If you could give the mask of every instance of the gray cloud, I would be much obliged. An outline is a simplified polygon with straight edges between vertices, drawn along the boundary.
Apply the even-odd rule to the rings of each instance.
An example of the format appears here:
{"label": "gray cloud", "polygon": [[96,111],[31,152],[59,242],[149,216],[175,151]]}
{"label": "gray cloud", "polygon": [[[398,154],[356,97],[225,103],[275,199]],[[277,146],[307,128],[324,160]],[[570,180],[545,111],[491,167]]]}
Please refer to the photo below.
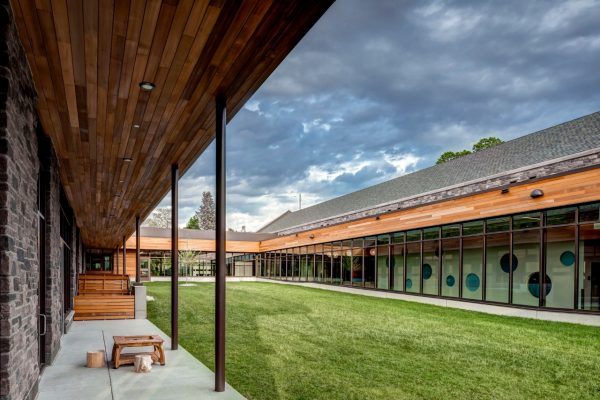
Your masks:
{"label": "gray cloud", "polygon": [[[305,206],[431,165],[442,151],[470,147],[479,137],[494,135],[506,140],[596,111],[600,100],[600,76],[597,72],[600,61],[600,1],[382,1],[338,0],[231,122],[228,128],[228,223],[238,230],[243,224],[254,230],[287,209],[297,209],[297,193],[302,192]],[[210,146],[181,181],[182,221],[188,218],[199,203],[202,190],[214,190],[214,147]]]}

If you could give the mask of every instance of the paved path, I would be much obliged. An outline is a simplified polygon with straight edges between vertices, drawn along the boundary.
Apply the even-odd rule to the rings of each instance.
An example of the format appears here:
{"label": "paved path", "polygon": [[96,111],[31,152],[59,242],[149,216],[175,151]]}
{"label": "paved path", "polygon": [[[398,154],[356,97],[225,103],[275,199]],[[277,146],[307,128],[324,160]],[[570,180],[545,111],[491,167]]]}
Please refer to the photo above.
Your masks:
{"label": "paved path", "polygon": [[[170,339],[149,320],[133,320],[103,321],[75,321],[67,335],[63,336],[61,343],[62,347],[53,364],[45,369],[41,377],[38,400],[57,400],[84,399],[88,400],[187,399],[245,399],[228,384],[224,393],[213,392],[214,374],[210,370],[180,346],[178,351],[170,351]],[[85,367],[87,351],[104,349],[110,359],[113,342],[112,337],[119,335],[139,335],[141,334],[158,334],[165,339],[166,365],[154,364],[151,373],[135,373],[132,366],[126,365],[118,369],[106,368],[89,369]],[[145,351],[145,348],[138,348],[137,351]]]}

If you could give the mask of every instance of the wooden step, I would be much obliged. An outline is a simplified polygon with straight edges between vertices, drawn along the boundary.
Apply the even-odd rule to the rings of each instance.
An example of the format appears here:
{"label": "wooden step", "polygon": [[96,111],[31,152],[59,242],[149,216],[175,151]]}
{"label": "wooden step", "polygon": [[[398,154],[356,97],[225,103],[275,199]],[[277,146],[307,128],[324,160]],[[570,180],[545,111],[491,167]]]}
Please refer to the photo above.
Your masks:
{"label": "wooden step", "polygon": [[74,320],[93,320],[116,319],[133,319],[135,316],[135,304],[133,295],[96,295],[87,294],[83,295],[77,295],[74,300]]}

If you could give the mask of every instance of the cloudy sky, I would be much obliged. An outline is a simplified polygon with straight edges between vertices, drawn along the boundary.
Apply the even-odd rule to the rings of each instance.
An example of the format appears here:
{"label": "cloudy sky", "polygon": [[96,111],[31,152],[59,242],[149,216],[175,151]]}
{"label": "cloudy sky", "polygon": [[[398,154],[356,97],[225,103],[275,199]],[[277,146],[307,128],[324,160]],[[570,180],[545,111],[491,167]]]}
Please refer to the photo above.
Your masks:
{"label": "cloudy sky", "polygon": [[[227,225],[235,229],[255,230],[287,210],[298,210],[298,192],[304,207],[432,165],[441,152],[469,148],[482,136],[495,136],[507,140],[600,110],[600,1],[460,1],[338,0],[271,76],[228,126]],[[180,181],[180,220],[183,226],[199,205],[202,191],[214,189],[214,148],[212,144]],[[169,206],[168,195],[160,206]]]}

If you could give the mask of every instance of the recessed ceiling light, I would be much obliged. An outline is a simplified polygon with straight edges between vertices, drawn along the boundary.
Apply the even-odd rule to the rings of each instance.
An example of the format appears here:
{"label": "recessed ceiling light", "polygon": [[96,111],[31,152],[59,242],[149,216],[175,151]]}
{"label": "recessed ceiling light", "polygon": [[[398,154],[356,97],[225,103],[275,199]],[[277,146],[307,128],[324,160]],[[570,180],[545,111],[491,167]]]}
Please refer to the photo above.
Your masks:
{"label": "recessed ceiling light", "polygon": [[137,128],[136,129],[140,127],[140,125],[139,124],[135,124],[134,123],[133,128]]}
{"label": "recessed ceiling light", "polygon": [[119,180],[119,183],[124,183],[124,180]]}
{"label": "recessed ceiling light", "polygon": [[125,162],[132,162],[133,159],[130,157],[124,157],[123,160]]}
{"label": "recessed ceiling light", "polygon": [[143,81],[139,83],[140,88],[143,90],[148,91],[152,91],[155,87],[155,85],[153,83],[145,81]]}
{"label": "recessed ceiling light", "polygon": [[113,196],[115,197],[119,197],[122,195],[119,193],[117,193]]}

